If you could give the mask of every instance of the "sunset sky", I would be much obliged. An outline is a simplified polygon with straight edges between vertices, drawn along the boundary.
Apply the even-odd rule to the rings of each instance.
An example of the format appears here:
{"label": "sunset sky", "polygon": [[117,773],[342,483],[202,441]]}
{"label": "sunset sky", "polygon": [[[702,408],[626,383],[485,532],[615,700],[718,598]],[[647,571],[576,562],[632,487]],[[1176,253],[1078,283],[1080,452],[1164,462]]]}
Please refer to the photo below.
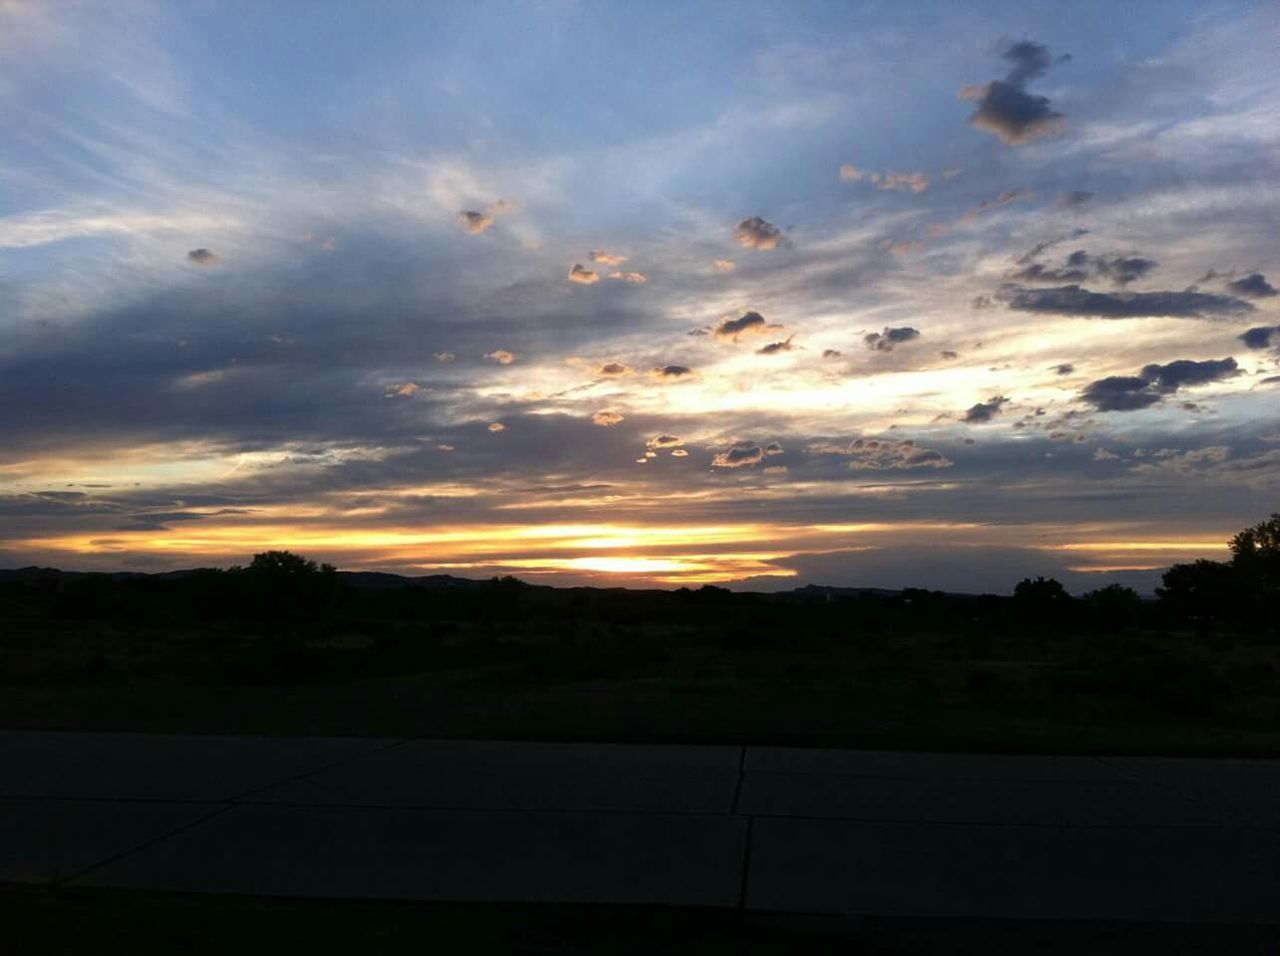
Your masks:
{"label": "sunset sky", "polygon": [[1223,555],[1229,534],[1280,509],[1280,10],[1274,3],[603,3],[71,3],[0,0],[0,567],[155,570],[246,562],[255,551],[283,547],[344,568],[637,586],[714,583],[768,590],[808,583],[1006,592],[1025,575],[1055,575],[1076,592],[1118,580],[1149,591],[1169,562]]}

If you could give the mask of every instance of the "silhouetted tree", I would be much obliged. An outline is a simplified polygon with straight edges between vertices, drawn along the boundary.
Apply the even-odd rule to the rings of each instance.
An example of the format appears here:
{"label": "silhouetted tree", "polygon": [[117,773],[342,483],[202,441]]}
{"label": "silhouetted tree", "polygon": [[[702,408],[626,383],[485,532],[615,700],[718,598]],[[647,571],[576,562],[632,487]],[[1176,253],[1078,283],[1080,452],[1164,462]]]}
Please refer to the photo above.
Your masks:
{"label": "silhouetted tree", "polygon": [[1097,625],[1109,629],[1117,629],[1131,626],[1137,623],[1142,607],[1141,598],[1134,589],[1118,584],[1111,584],[1102,588],[1089,592],[1082,597]]}
{"label": "silhouetted tree", "polygon": [[288,551],[273,550],[256,554],[246,569],[233,569],[232,579],[239,583],[240,613],[273,621],[288,620],[304,621],[316,618],[331,606],[341,587],[334,566],[319,563]]}
{"label": "silhouetted tree", "polygon": [[1156,592],[1161,601],[1175,616],[1194,624],[1201,630],[1205,630],[1217,622],[1234,618],[1238,610],[1239,576],[1233,565],[1201,559],[1189,564],[1175,564],[1162,574],[1162,587],[1157,588]]}
{"label": "silhouetted tree", "polygon": [[1267,520],[1243,530],[1234,536],[1228,544],[1232,554],[1231,566],[1236,575],[1237,595],[1240,612],[1251,625],[1280,629],[1277,617],[1280,613],[1280,513],[1275,513]]}
{"label": "silhouetted tree", "polygon": [[319,565],[314,561],[285,550],[274,550],[256,554],[246,570],[251,573],[281,576],[288,575],[296,576],[333,573],[336,569],[330,564]]}

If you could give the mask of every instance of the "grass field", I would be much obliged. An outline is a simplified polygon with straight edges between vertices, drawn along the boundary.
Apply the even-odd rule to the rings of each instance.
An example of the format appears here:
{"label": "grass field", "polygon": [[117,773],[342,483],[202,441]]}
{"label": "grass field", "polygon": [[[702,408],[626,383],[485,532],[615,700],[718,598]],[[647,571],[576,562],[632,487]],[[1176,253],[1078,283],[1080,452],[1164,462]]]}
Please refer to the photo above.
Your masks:
{"label": "grass field", "polygon": [[1083,620],[1068,628],[1000,616],[971,620],[962,615],[896,610],[882,602],[819,607],[725,599],[684,607],[633,595],[620,604],[585,605],[561,592],[549,592],[558,603],[500,615],[437,607],[429,613],[338,612],[297,621],[277,615],[270,621],[137,615],[67,614],[25,592],[12,592],[0,645],[0,724],[4,727],[178,732],[777,742],[816,745],[953,750],[1280,754],[1280,643],[1268,634],[1159,629],[1136,624],[1100,629]]}

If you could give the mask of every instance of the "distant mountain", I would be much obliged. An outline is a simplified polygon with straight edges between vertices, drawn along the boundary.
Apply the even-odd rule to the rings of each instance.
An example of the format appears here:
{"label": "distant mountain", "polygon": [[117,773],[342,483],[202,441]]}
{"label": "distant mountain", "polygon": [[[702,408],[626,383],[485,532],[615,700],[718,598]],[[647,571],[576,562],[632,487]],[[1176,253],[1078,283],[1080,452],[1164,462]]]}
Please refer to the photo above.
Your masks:
{"label": "distant mountain", "polygon": [[[346,585],[363,590],[392,590],[400,588],[425,588],[440,589],[477,587],[481,581],[442,574],[411,577],[381,572],[356,572],[340,571],[336,574]],[[100,572],[68,571],[52,568],[30,566],[16,569],[0,569],[0,582],[41,582],[95,578],[115,580],[160,580],[182,578],[205,569],[188,569],[154,573],[134,572]]]}
{"label": "distant mountain", "polygon": [[[387,572],[365,571],[338,571],[337,576],[345,584],[361,591],[390,591],[404,588],[425,589],[471,589],[482,585],[483,581],[444,574],[409,576]],[[151,573],[123,571],[113,572],[66,571],[54,568],[30,566],[11,570],[0,569],[0,582],[42,582],[96,578],[115,580],[160,580],[181,578],[205,569],[190,569]],[[835,601],[845,597],[874,596],[887,597],[903,593],[901,589],[826,586],[810,584],[785,591],[766,592],[771,598],[813,602]],[[623,591],[635,593],[662,589],[644,588],[635,589],[612,586],[588,587],[578,586],[561,588],[525,583],[526,587],[563,591]]]}

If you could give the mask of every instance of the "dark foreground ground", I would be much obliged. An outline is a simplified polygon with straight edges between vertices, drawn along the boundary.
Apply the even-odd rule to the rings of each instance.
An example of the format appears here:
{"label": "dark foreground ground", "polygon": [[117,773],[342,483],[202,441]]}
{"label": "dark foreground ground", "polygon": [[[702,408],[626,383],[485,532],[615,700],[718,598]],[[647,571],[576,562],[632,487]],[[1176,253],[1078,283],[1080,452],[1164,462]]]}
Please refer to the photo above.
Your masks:
{"label": "dark foreground ground", "polygon": [[673,746],[303,737],[178,736],[0,731],[0,880],[22,885],[0,890],[6,952],[241,951],[294,950],[397,952],[435,942],[449,952],[1200,952],[1273,952],[1280,937],[1280,766],[1270,760],[918,753],[747,746]]}
{"label": "dark foreground ground", "polygon": [[990,920],[911,920],[857,917],[774,917],[714,910],[644,907],[293,900],[105,890],[59,890],[5,885],[0,891],[0,921],[5,927],[7,950],[14,953],[156,956],[218,954],[464,952],[471,954],[623,954],[679,953],[760,955],[796,953],[887,954],[957,953],[1117,954],[1274,954],[1280,947],[1280,927],[1178,926],[1133,923],[1025,922]]}
{"label": "dark foreground ground", "polygon": [[0,585],[0,728],[199,733],[296,734],[799,744],[899,749],[1274,755],[1280,753],[1280,639],[1273,630],[1190,618],[1122,594],[1115,600],[968,598],[930,593],[735,595],[714,588],[693,592],[564,591],[499,582],[462,589],[363,591],[318,579],[299,586],[211,572],[210,582],[41,579]]}

